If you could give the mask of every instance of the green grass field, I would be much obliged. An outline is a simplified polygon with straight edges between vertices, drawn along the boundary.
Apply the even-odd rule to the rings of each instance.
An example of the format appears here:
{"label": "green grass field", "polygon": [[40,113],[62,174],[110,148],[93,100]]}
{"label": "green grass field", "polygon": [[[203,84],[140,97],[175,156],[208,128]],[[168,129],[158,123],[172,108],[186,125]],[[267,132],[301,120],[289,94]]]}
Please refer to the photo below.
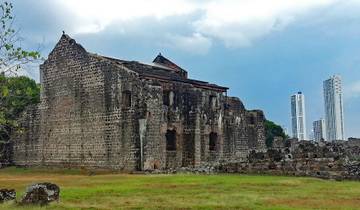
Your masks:
{"label": "green grass field", "polygon": [[36,182],[50,181],[59,185],[61,189],[60,203],[53,203],[46,207],[19,207],[13,202],[0,204],[0,209],[302,209],[360,209],[360,182],[346,181],[341,182],[311,178],[274,176],[242,175],[235,174],[229,175],[189,175],[185,174],[167,175],[142,175],[120,174],[102,174],[90,176],[84,171],[78,170],[62,170],[29,169],[8,168],[0,170],[0,188],[15,188],[18,194],[17,199],[19,200],[27,185]]}

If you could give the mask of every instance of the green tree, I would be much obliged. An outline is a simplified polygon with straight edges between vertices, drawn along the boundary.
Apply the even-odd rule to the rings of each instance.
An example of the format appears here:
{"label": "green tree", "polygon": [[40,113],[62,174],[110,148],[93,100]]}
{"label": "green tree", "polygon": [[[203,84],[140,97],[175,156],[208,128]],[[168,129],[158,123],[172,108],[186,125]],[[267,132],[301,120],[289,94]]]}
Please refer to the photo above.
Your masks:
{"label": "green tree", "polygon": [[13,130],[19,128],[16,121],[22,111],[29,105],[39,103],[40,99],[40,86],[33,80],[29,78],[24,76],[12,77],[7,77],[3,74],[0,74],[0,94],[1,98],[0,115],[0,141],[8,141]]}
{"label": "green tree", "polygon": [[284,132],[283,128],[280,126],[271,121],[267,120],[265,122],[266,143],[266,146],[269,147],[271,147],[273,143],[274,139],[274,137],[279,136],[285,139],[289,137],[284,133]]}

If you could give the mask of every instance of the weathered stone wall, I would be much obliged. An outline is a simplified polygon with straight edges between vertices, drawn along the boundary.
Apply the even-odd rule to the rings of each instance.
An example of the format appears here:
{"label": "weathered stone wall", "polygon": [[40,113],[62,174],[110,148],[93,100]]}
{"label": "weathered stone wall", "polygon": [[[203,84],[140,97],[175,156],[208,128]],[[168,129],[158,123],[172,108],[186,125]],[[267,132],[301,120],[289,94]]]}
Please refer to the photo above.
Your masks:
{"label": "weathered stone wall", "polygon": [[360,140],[355,140],[332,142],[321,142],[319,143],[307,141],[287,140],[281,143],[277,142],[276,146],[264,152],[258,152],[252,151],[249,156],[247,161],[234,162],[221,164],[217,166],[217,170],[224,172],[257,173],[285,175],[306,176],[311,176],[324,178],[343,179],[360,179]]}
{"label": "weathered stone wall", "polygon": [[22,114],[18,121],[20,129],[16,131],[12,139],[13,145],[13,151],[14,153],[13,160],[16,164],[23,165],[31,164],[32,165],[41,165],[42,155],[42,145],[39,141],[40,129],[40,123],[39,106],[28,106]]}
{"label": "weathered stone wall", "polygon": [[12,142],[0,142],[0,168],[1,168],[12,165],[13,163],[13,158],[12,160],[13,154],[12,155],[13,150],[13,147]]}
{"label": "weathered stone wall", "polygon": [[238,98],[232,97],[226,97],[226,104],[224,120],[224,136],[225,134],[224,143],[224,156],[227,161],[235,161],[244,160],[248,157],[249,151],[253,150],[262,151],[266,150],[265,143],[265,134],[264,121],[265,119],[262,111],[258,110],[251,111],[247,111],[242,103]]}
{"label": "weathered stone wall", "polygon": [[[33,165],[39,163],[46,166],[93,167],[102,167],[126,170],[134,170],[138,167],[137,159],[136,138],[137,121],[134,116],[139,113],[134,111],[133,106],[125,107],[121,106],[122,94],[126,91],[139,91],[140,83],[130,71],[94,56],[90,56],[83,48],[70,38],[63,36],[44,64],[40,66],[42,87],[41,100],[38,112],[40,125],[39,132],[29,136],[19,135],[25,140],[16,142],[15,153],[15,163],[19,165]],[[34,147],[22,147],[27,141],[31,141]],[[29,124],[28,129],[34,129]],[[26,155],[32,158],[26,160]],[[34,153],[38,155],[29,155]]]}

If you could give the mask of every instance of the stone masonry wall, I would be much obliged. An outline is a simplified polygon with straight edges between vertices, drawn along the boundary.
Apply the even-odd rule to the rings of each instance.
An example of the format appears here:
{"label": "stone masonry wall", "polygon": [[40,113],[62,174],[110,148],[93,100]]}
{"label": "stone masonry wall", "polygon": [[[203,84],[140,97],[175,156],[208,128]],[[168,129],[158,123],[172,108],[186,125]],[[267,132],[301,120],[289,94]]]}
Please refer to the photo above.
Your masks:
{"label": "stone masonry wall", "polygon": [[[35,144],[37,156],[31,155],[33,159],[25,163],[32,165],[39,163],[46,166],[93,167],[110,168],[126,170],[133,170],[137,168],[137,150],[132,135],[136,135],[137,123],[133,116],[137,114],[131,107],[121,107],[122,94],[126,91],[138,90],[137,86],[141,86],[139,81],[134,79],[134,75],[125,69],[117,67],[108,62],[89,56],[87,52],[73,40],[66,37],[63,37],[49,56],[48,60],[40,67],[42,87],[41,102],[39,106],[40,126],[39,133],[28,138]],[[23,147],[17,143],[19,149],[15,149],[15,164],[23,165],[25,159],[19,154]],[[25,148],[27,155],[35,151],[30,148]],[[122,71],[121,78],[118,71]]]}
{"label": "stone masonry wall", "polygon": [[227,97],[226,102],[226,106],[224,120],[224,136],[225,134],[224,150],[226,161],[234,161],[245,160],[251,150],[264,151],[265,149],[265,142],[262,140],[265,139],[264,116],[262,111],[247,111],[242,103],[238,98],[232,97]]}
{"label": "stone masonry wall", "polygon": [[13,163],[13,158],[12,160],[13,153],[12,155],[13,149],[12,151],[13,146],[11,142],[0,142],[0,168],[1,168],[12,165]]}
{"label": "stone masonry wall", "polygon": [[13,161],[20,165],[25,165],[29,164],[36,165],[41,165],[42,155],[42,146],[39,142],[40,128],[40,123],[39,106],[28,106],[22,114],[18,121],[19,125],[22,128],[19,130],[17,130],[12,139],[13,145],[13,153],[14,151]]}

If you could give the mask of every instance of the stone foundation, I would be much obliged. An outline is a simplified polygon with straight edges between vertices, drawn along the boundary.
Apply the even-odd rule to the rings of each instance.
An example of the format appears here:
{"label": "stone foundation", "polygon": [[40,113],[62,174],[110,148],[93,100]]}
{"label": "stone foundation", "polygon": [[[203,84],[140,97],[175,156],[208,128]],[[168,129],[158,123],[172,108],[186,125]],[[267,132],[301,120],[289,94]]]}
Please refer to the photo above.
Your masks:
{"label": "stone foundation", "polygon": [[269,149],[265,152],[260,152],[252,151],[249,156],[247,161],[227,163],[221,163],[214,169],[219,172],[244,173],[274,174],[279,175],[309,176],[334,179],[347,179],[360,180],[360,140],[355,140],[332,142],[322,142],[318,143],[314,142],[306,141],[287,140],[287,141],[278,142],[273,148]]}

